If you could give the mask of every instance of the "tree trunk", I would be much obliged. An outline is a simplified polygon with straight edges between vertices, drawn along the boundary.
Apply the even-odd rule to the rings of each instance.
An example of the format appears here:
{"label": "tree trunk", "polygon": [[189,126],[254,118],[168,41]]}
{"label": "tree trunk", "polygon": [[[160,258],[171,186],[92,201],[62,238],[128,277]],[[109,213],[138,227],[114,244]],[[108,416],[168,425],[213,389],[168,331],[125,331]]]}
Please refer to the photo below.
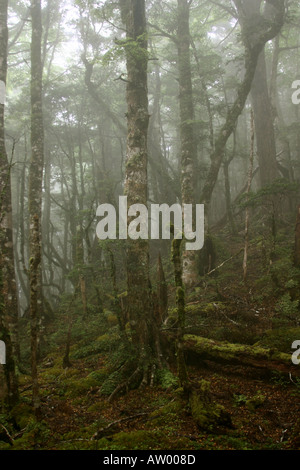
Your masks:
{"label": "tree trunk", "polygon": [[226,213],[228,218],[230,230],[233,235],[237,233],[233,212],[231,197],[231,189],[229,173],[229,167],[232,161],[236,155],[237,139],[236,130],[235,128],[233,135],[233,149],[231,155],[225,159],[223,163],[223,167],[225,187],[225,195],[226,209]]}
{"label": "tree trunk", "polygon": [[157,271],[157,288],[158,308],[159,320],[161,324],[166,319],[168,310],[168,287],[165,278],[160,251],[158,256]]}
{"label": "tree trunk", "polygon": [[[254,125],[254,117],[252,109],[251,111],[251,144],[249,164],[248,177],[248,182],[246,194],[247,194],[247,201],[248,199],[250,190],[253,177],[253,172],[254,150],[254,140],[255,136]],[[243,268],[243,279],[246,283],[247,275],[247,264],[248,258],[249,236],[249,207],[246,207],[245,224],[245,243],[244,247]]]}
{"label": "tree trunk", "polygon": [[31,5],[32,32],[31,45],[31,159],[29,181],[29,208],[30,230],[29,242],[30,246],[30,264],[29,268],[30,290],[30,308],[31,330],[31,360],[33,391],[33,404],[36,416],[40,415],[40,404],[37,365],[38,359],[39,323],[41,319],[42,307],[41,264],[42,253],[41,248],[41,215],[43,176],[44,153],[44,138],[43,119],[42,96],[42,72],[41,49],[42,31],[41,8],[41,0],[32,0]]}
{"label": "tree trunk", "polygon": [[[176,44],[178,49],[179,92],[180,120],[181,161],[181,186],[182,204],[195,204],[196,192],[197,146],[194,134],[194,122],[195,118],[194,109],[191,68],[190,51],[189,4],[188,0],[178,0],[178,31]],[[196,252],[192,251],[183,251],[183,281],[187,286],[197,283],[197,263]]]}
{"label": "tree trunk", "polygon": [[7,387],[7,401],[10,406],[14,404],[18,401],[18,383],[15,369],[17,353],[18,329],[18,307],[14,261],[13,234],[11,192],[10,173],[10,164],[7,158],[5,143],[4,116],[5,104],[5,93],[7,70],[7,53],[8,35],[7,22],[8,2],[5,0],[0,0],[0,75],[1,89],[4,93],[0,97],[0,215],[0,313],[0,339],[6,344],[6,363],[4,369]]}
{"label": "tree trunk", "polygon": [[[127,63],[127,91],[126,95],[127,105],[127,150],[125,184],[124,191],[128,199],[128,207],[136,203],[147,205],[147,138],[149,117],[148,110],[147,70],[148,62],[146,27],[145,0],[120,0],[122,20],[126,27],[127,37],[124,43]],[[153,357],[153,348],[151,344],[151,324],[153,320],[153,313],[151,301],[151,291],[149,277],[149,248],[148,239],[127,240],[127,274],[128,310],[133,344],[136,348],[137,360],[137,375],[141,375],[142,383],[146,383],[148,379],[149,366],[151,365]]]}
{"label": "tree trunk", "polygon": [[256,136],[257,152],[260,170],[260,182],[262,187],[269,184],[279,177],[276,160],[276,148],[271,105],[268,89],[265,55],[264,49],[259,56],[259,57],[254,78],[252,83],[251,94],[252,102],[253,106]]}
{"label": "tree trunk", "polygon": [[294,264],[296,267],[300,267],[300,205],[298,205],[297,214],[296,224],[295,233],[295,238],[294,257]]}

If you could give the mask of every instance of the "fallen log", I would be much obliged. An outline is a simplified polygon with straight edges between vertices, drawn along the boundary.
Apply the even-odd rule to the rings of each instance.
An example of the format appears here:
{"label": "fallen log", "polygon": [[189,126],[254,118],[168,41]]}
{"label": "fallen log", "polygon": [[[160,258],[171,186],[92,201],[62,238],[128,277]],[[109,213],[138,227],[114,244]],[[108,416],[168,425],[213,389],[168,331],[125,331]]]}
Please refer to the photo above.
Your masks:
{"label": "fallen log", "polygon": [[[265,348],[255,345],[254,346],[221,342],[206,338],[192,335],[184,335],[183,348],[187,363],[197,365],[205,365],[204,362],[216,363],[229,366],[238,366],[243,368],[247,368],[247,371],[251,368],[261,372],[261,376],[269,376],[275,372],[287,374],[287,377],[293,376],[300,377],[300,366],[294,365],[291,360],[291,355],[279,351],[275,349]],[[232,373],[236,373],[236,369],[232,369]]]}

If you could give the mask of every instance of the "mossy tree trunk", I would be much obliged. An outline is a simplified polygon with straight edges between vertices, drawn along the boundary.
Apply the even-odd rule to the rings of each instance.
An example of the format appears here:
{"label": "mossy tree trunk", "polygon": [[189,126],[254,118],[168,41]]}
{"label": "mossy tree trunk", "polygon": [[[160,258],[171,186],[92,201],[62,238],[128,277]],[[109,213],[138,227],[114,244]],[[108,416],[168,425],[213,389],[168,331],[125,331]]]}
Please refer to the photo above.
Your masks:
{"label": "mossy tree trunk", "polygon": [[[147,139],[149,118],[148,109],[148,88],[147,79],[148,59],[145,2],[144,0],[120,0],[122,20],[126,28],[126,40],[121,44],[125,47],[127,66],[127,86],[126,90],[127,110],[127,149],[125,183],[124,192],[128,199],[128,207],[137,203],[147,205]],[[136,371],[133,375],[134,378],[141,377],[141,384],[147,383],[149,379],[149,370],[153,362],[154,353],[152,333],[153,313],[149,275],[149,245],[147,239],[127,240],[127,280],[128,310],[132,339],[136,352]]]}
{"label": "mossy tree trunk", "polygon": [[13,235],[11,192],[10,173],[10,164],[8,161],[5,144],[5,125],[4,121],[5,103],[5,94],[7,71],[7,56],[8,34],[7,22],[8,6],[7,0],[0,0],[0,329],[0,339],[6,344],[6,363],[4,369],[7,387],[7,400],[9,405],[15,404],[18,400],[18,384],[15,367],[18,348],[18,307],[14,261]]}
{"label": "mossy tree trunk", "polygon": [[42,305],[41,264],[42,259],[41,242],[41,214],[42,198],[43,176],[44,152],[44,135],[43,118],[42,95],[42,64],[41,55],[42,33],[41,0],[32,0],[31,5],[32,34],[31,41],[31,159],[29,179],[29,207],[30,229],[29,239],[30,251],[30,264],[29,268],[30,290],[30,309],[31,331],[31,362],[33,389],[33,404],[36,415],[38,416],[40,412],[40,404],[37,365],[38,359],[39,323],[41,319]]}
{"label": "mossy tree trunk", "polygon": [[[195,119],[191,68],[190,45],[191,41],[190,36],[189,18],[190,16],[190,3],[186,0],[178,0],[178,5],[177,9],[178,21],[177,38],[176,42],[178,51],[179,93],[180,121],[181,164],[181,195],[183,204],[195,204],[197,181],[196,177],[197,161],[197,145],[194,133]],[[184,250],[182,255],[183,261],[183,281],[185,285],[194,285],[197,281],[197,260],[195,252]]]}

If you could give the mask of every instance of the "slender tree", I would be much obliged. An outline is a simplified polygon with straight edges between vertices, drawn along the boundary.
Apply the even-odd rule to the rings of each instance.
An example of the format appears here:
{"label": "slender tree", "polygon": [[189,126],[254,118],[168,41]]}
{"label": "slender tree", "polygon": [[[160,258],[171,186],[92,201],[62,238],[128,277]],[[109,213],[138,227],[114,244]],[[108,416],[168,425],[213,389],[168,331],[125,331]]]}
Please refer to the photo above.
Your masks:
{"label": "slender tree", "polygon": [[[170,38],[175,45],[177,50],[178,83],[179,87],[180,136],[180,164],[181,176],[180,180],[181,184],[181,198],[183,204],[195,204],[196,199],[197,177],[197,144],[194,131],[195,121],[195,115],[193,94],[192,75],[190,46],[193,44],[190,32],[190,8],[191,2],[187,0],[177,0],[177,34],[170,34],[155,25],[151,24],[153,28],[158,30],[161,35]],[[197,260],[195,251],[184,251],[182,256],[183,264],[183,281],[185,285],[189,286],[194,284],[197,280]]]}
{"label": "slender tree", "polygon": [[41,316],[42,306],[41,265],[42,252],[41,249],[41,218],[43,175],[44,153],[44,136],[43,117],[42,94],[42,61],[41,57],[42,33],[41,0],[32,0],[31,5],[32,34],[31,41],[31,159],[29,181],[29,206],[30,228],[29,242],[30,248],[30,264],[29,268],[30,288],[30,308],[31,330],[31,359],[33,390],[33,404],[36,415],[40,414],[40,404],[37,365],[38,359],[38,336],[39,324]]}
{"label": "slender tree", "polygon": [[[180,118],[181,163],[181,195],[183,204],[195,204],[196,194],[197,145],[194,133],[195,119],[191,68],[190,45],[191,41],[190,36],[189,18],[190,16],[190,2],[186,0],[178,0],[178,8],[177,12],[178,18],[178,27],[176,44],[178,52],[179,92]],[[194,284],[197,280],[196,254],[192,251],[183,251],[183,280],[184,284],[189,285]]]}
{"label": "slender tree", "polygon": [[[253,110],[251,110],[251,145],[249,162],[248,177],[247,190],[246,192],[247,196],[247,200],[249,199],[249,195],[251,187],[251,184],[253,176],[254,147],[255,132],[254,127],[254,117]],[[244,248],[243,267],[243,279],[245,283],[247,279],[247,263],[248,259],[249,237],[249,220],[250,216],[249,212],[249,207],[246,207],[245,222],[245,244]]]}

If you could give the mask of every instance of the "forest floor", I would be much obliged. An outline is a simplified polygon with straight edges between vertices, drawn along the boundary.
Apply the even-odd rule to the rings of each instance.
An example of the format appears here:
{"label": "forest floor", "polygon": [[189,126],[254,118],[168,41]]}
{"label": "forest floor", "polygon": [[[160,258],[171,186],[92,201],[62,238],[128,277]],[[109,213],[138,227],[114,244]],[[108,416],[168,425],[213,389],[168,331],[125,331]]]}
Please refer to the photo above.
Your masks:
{"label": "forest floor", "polygon": [[[21,403],[13,413],[20,429],[12,435],[14,439],[13,446],[6,444],[0,444],[0,448],[23,449],[72,450],[88,449],[93,450],[216,450],[300,449],[299,409],[300,387],[298,382],[292,382],[288,377],[275,377],[269,381],[251,378],[246,368],[242,369],[216,365],[212,363],[189,368],[189,377],[192,383],[196,383],[203,379],[210,382],[213,401],[224,406],[231,418],[231,426],[215,426],[210,430],[199,429],[191,414],[188,404],[184,406],[178,402],[178,392],[174,384],[169,387],[158,385],[130,391],[125,395],[116,399],[111,403],[99,393],[100,389],[92,377],[94,368],[87,367],[85,360],[75,360],[70,369],[64,370],[58,365],[56,358],[53,367],[41,368],[40,375],[42,406],[42,422],[34,423],[29,406],[31,390],[29,384],[30,378],[23,375],[21,389]],[[103,357],[98,360],[98,372],[104,366]]]}
{"label": "forest floor", "polygon": [[[72,366],[64,370],[63,362],[69,325],[65,305],[50,329],[39,372],[42,418],[38,423],[33,416],[31,404],[31,375],[20,374],[21,401],[10,413],[0,412],[0,422],[11,436],[11,443],[0,429],[0,449],[99,450],[300,450],[300,374],[289,374],[289,365],[285,366],[282,373],[275,370],[263,378],[257,368],[246,365],[204,360],[190,362],[188,366],[189,379],[195,388],[204,380],[210,382],[211,404],[221,405],[231,419],[226,423],[201,427],[192,416],[190,403],[182,399],[174,365],[160,373],[153,387],[131,390],[111,402],[107,399],[121,379],[119,374],[120,366],[124,361],[126,352],[121,346],[116,317],[109,309],[103,313],[91,312],[88,322],[81,319],[80,300],[73,318],[70,358]],[[265,244],[258,242],[249,254],[248,283],[241,282],[241,256],[233,258],[213,276],[207,278],[187,296],[186,319],[186,333],[228,344],[257,345],[290,354],[292,341],[300,339],[299,316],[299,270],[295,270],[291,261],[291,251],[287,247],[286,236],[283,235],[270,265],[261,262],[265,252]],[[174,290],[171,268],[167,280],[170,292],[169,321],[166,326],[166,335],[176,320],[176,310],[174,306]],[[22,349],[25,363],[29,364],[30,348],[27,324],[24,320]],[[220,262],[229,258],[240,249],[233,240],[232,245],[219,253]],[[259,364],[268,368],[268,360]]]}

